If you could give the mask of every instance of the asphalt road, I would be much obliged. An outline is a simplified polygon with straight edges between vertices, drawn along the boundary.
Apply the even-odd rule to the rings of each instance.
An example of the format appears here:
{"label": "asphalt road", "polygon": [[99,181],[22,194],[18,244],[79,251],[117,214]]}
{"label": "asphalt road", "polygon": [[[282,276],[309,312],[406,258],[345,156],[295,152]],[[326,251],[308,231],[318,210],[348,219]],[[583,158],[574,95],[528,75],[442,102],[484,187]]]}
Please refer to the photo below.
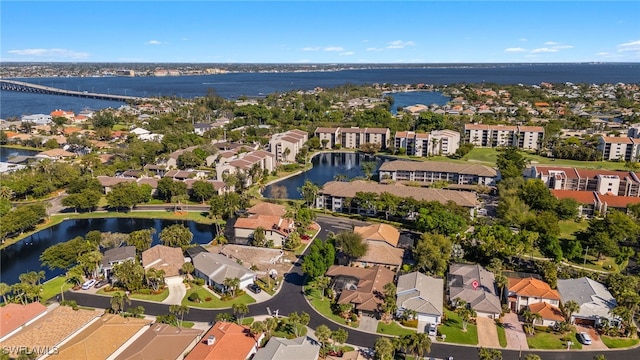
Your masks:
{"label": "asphalt road", "polygon": [[[314,310],[304,298],[302,287],[305,278],[297,262],[293,267],[291,272],[285,275],[284,282],[278,294],[268,301],[257,304],[249,305],[249,312],[246,316],[266,315],[268,307],[272,312],[278,310],[280,315],[286,315],[293,312],[307,312],[310,316],[309,327],[314,328],[322,324],[328,325],[332,330],[342,327],[349,332],[347,343],[364,347],[373,347],[375,341],[380,335],[361,332],[356,329],[339,325],[326,319]],[[519,351],[501,350],[505,360],[523,359],[528,353],[536,353],[544,360],[590,360],[600,353],[604,353],[607,360],[631,360],[640,359],[640,347],[631,350],[619,351],[606,351],[594,352],[582,350],[578,351]],[[478,351],[477,347],[434,343],[429,357],[444,358],[452,356],[456,359],[478,359]],[[328,216],[321,216],[316,220],[322,228],[319,238],[325,239],[330,230],[335,233],[349,228],[354,223],[360,226],[361,222],[353,222],[347,219]],[[79,305],[97,308],[110,308],[109,297],[76,292],[67,292],[64,297],[68,300],[75,300]],[[184,319],[190,321],[215,322],[215,318],[218,313],[227,312],[231,313],[231,309],[221,310],[207,310],[191,308],[188,314],[184,314]],[[139,301],[134,300],[127,307],[143,306],[148,315],[163,315],[169,313],[169,305]]]}

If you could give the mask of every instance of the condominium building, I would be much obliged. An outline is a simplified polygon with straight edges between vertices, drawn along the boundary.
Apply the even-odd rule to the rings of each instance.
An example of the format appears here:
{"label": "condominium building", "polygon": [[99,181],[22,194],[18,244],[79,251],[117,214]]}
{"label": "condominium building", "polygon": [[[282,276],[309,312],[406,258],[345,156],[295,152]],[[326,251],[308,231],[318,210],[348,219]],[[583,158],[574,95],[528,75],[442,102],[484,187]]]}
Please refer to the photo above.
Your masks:
{"label": "condominium building", "polygon": [[638,139],[627,137],[613,137],[601,136],[599,139],[598,150],[602,155],[602,160],[614,160],[637,161],[640,154],[640,139]]}
{"label": "condominium building", "polygon": [[542,180],[550,190],[564,190],[596,192],[603,195],[621,196],[628,197],[640,197],[640,173],[628,171],[620,171],[581,169],[565,167],[533,166],[529,169],[528,178],[537,178]]}
{"label": "condominium building", "polygon": [[540,126],[521,126],[499,125],[465,124],[465,137],[467,141],[477,147],[509,147],[511,146],[526,150],[537,150],[539,147],[544,137],[544,128]]}
{"label": "condominium building", "polygon": [[295,130],[291,130],[284,133],[280,133],[272,135],[269,145],[270,152],[276,157],[276,161],[286,163],[295,162],[296,157],[308,139],[308,136],[307,132],[296,129]]}
{"label": "condominium building", "polygon": [[445,162],[425,161],[409,161],[397,160],[384,162],[379,169],[379,176],[381,181],[387,180],[398,181],[412,181],[429,184],[438,181],[445,181],[449,183],[463,185],[485,185],[494,186],[498,178],[497,170],[480,164],[461,164]]}
{"label": "condominium building", "polygon": [[460,133],[450,130],[441,130],[428,133],[417,133],[410,131],[396,132],[394,139],[394,144],[396,149],[406,149],[406,154],[412,156],[445,156],[454,154],[459,147],[460,141]]}
{"label": "condominium building", "polygon": [[379,144],[381,149],[387,148],[390,138],[390,130],[387,128],[361,128],[357,127],[343,128],[324,128],[320,127],[316,129],[315,134],[320,140],[323,147],[327,149],[333,148],[339,144],[342,148],[357,149],[363,144],[369,143],[374,144]]}

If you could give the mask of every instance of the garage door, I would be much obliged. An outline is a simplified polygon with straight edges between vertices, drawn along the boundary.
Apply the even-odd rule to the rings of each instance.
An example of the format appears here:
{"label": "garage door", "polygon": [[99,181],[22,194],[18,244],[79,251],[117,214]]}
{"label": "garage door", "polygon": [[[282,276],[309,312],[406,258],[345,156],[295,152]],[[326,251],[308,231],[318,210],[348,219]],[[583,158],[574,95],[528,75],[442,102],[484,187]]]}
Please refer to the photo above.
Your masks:
{"label": "garage door", "polygon": [[595,326],[595,320],[579,318],[575,318],[575,323],[576,325],[587,326]]}

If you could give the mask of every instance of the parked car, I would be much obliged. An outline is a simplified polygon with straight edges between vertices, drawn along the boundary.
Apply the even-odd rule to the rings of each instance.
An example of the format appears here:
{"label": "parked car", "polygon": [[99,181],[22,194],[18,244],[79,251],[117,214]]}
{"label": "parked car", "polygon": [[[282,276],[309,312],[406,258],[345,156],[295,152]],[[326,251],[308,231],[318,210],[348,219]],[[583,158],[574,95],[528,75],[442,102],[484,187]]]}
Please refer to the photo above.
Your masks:
{"label": "parked car", "polygon": [[436,326],[435,324],[429,324],[428,327],[428,335],[431,336],[435,336],[437,335]]}
{"label": "parked car", "polygon": [[87,290],[91,288],[91,287],[95,285],[96,281],[95,279],[91,279],[82,284],[82,288],[83,290]]}
{"label": "parked car", "polygon": [[260,293],[262,291],[260,287],[256,284],[255,283],[247,286],[247,288],[251,291],[256,294]]}
{"label": "parked car", "polygon": [[590,345],[592,342],[592,340],[588,333],[584,332],[580,332],[582,333],[577,334],[577,337],[580,342],[585,345]]}
{"label": "parked car", "polygon": [[103,279],[99,281],[93,286],[96,288],[100,288],[110,283],[109,282],[107,279]]}

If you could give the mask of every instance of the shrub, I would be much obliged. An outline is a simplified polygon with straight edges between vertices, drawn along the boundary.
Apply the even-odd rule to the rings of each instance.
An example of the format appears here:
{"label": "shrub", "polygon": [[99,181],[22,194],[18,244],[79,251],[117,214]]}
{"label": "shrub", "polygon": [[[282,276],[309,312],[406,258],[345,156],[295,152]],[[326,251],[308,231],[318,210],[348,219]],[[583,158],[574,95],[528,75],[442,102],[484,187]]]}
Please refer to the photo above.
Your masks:
{"label": "shrub", "polygon": [[404,320],[401,322],[403,326],[414,328],[417,328],[418,324],[418,320],[416,319],[412,319],[414,320]]}
{"label": "shrub", "polygon": [[201,300],[199,294],[196,292],[194,292],[190,294],[188,298],[189,301],[199,303]]}
{"label": "shrub", "polygon": [[206,299],[205,297],[205,302],[209,302],[213,300],[212,299],[211,297],[207,297]]}
{"label": "shrub", "polygon": [[204,285],[205,282],[204,279],[199,278],[195,278],[193,281],[193,283],[200,286]]}
{"label": "shrub", "polygon": [[153,293],[153,290],[151,289],[141,289],[136,292],[136,293],[142,295],[149,295]]}
{"label": "shrub", "polygon": [[61,303],[61,305],[65,306],[69,306],[70,307],[74,310],[78,310],[78,306],[76,301],[74,300],[66,300]]}

